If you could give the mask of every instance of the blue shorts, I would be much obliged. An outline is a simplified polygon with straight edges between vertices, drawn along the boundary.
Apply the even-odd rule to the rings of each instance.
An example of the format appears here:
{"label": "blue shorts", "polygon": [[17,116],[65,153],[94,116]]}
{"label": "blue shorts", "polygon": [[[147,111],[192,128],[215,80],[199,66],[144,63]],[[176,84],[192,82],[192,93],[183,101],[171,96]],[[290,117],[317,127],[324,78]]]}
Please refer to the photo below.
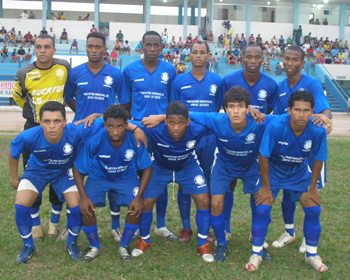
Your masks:
{"label": "blue shorts", "polygon": [[260,188],[262,184],[259,172],[249,172],[244,176],[236,176],[232,174],[229,170],[220,166],[220,164],[215,164],[212,173],[211,177],[210,192],[211,195],[222,195],[226,193],[231,191],[230,184],[238,179],[241,179],[243,183],[243,190],[245,194],[255,194]]}
{"label": "blue shorts", "polygon": [[106,193],[112,190],[113,194],[111,197],[113,201],[109,201],[111,205],[124,206],[128,206],[135,198],[138,192],[140,183],[138,178],[135,176],[124,176],[115,181],[112,181],[100,179],[88,178],[85,185],[85,191],[87,195],[93,204],[98,207],[102,207],[106,206]]}
{"label": "blue shorts", "polygon": [[202,137],[199,142],[195,150],[201,169],[202,168],[208,182],[210,181],[210,177],[212,169],[215,156],[215,151],[217,146],[215,134],[210,134]]}
{"label": "blue shorts", "polygon": [[155,164],[153,164],[153,168],[152,175],[144,194],[142,198],[158,198],[159,195],[163,193],[169,183],[175,182],[181,186],[183,194],[188,194],[195,195],[199,194],[208,193],[208,189],[207,182],[205,178],[204,174],[198,164],[193,164],[189,165],[178,171],[174,171],[169,169],[163,169],[159,167]]}
{"label": "blue shorts", "polygon": [[21,176],[21,180],[28,180],[34,186],[37,191],[39,196],[41,195],[45,188],[47,184],[51,183],[60,202],[65,202],[64,198],[63,193],[70,188],[76,185],[72,173],[72,169],[65,170],[60,172],[55,171],[50,173],[50,170],[31,170],[25,169],[22,178]]}
{"label": "blue shorts", "polygon": [[[289,190],[283,189],[283,195],[288,197],[289,201],[291,201],[295,202],[299,201],[301,196],[304,192],[302,191]],[[271,190],[274,200],[276,199],[278,195],[280,190],[282,190],[281,188],[277,188],[271,187]]]}

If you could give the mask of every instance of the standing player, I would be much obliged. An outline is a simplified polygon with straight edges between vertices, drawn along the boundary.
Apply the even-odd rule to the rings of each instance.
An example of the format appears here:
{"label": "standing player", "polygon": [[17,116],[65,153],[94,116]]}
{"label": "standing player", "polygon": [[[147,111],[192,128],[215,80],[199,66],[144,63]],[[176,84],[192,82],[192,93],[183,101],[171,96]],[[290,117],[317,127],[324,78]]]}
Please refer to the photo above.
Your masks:
{"label": "standing player", "polygon": [[[126,219],[124,231],[119,246],[119,252],[122,258],[126,260],[130,259],[130,255],[127,248],[139,226],[139,216],[142,211],[142,197],[149,179],[152,171],[151,162],[146,148],[141,144],[137,145],[132,132],[126,131],[127,126],[128,114],[127,110],[121,105],[112,105],[104,112],[104,128],[94,135],[85,143],[74,164],[73,172],[81,198],[81,208],[83,216],[83,229],[87,236],[90,244],[90,248],[82,260],[90,261],[96,258],[99,254],[100,248],[95,211],[96,206],[100,207],[105,206],[105,198],[106,192],[113,190],[116,194],[112,197],[116,200],[109,202],[120,206],[128,206],[128,213]],[[143,174],[140,182],[137,175],[137,170],[142,170]],[[84,175],[89,175],[85,185],[84,183]]]}
{"label": "standing player", "polygon": [[[128,101],[124,102],[121,94],[122,80],[122,72],[109,64],[104,63],[104,57],[107,49],[105,36],[99,32],[94,32],[87,35],[86,51],[88,58],[88,62],[80,65],[74,68],[70,71],[65,89],[65,100],[68,105],[75,113],[74,121],[80,120],[94,113],[103,114],[108,107],[115,103],[128,103]],[[116,241],[120,241],[121,235],[119,221],[120,210],[110,203],[110,207],[112,220],[112,235]],[[111,201],[112,192],[108,192],[109,201]]]}
{"label": "standing player", "polygon": [[[288,114],[282,115],[273,120],[270,125],[266,128],[261,144],[259,162],[263,185],[262,190],[257,197],[257,202],[259,205],[263,201],[270,201],[272,194],[275,199],[281,189],[290,197],[291,201],[300,201],[305,213],[304,224],[304,233],[306,241],[306,253],[305,257],[306,263],[310,265],[319,272],[323,272],[329,270],[317,253],[317,249],[321,232],[320,215],[321,211],[320,196],[317,186],[317,182],[321,174],[323,162],[327,160],[327,146],[326,131],[323,127],[319,127],[312,123],[310,119],[313,113],[314,101],[312,94],[305,91],[299,91],[291,95],[288,104]],[[248,264],[252,271],[258,268],[262,260],[252,255]],[[312,152],[313,159],[312,172],[310,169],[308,160]],[[268,227],[268,223],[264,226]]]}
{"label": "standing player", "polygon": [[192,120],[206,126],[212,130],[216,137],[218,148],[218,152],[211,176],[210,192],[211,196],[211,226],[213,227],[217,240],[217,247],[215,257],[216,262],[224,262],[227,249],[227,241],[225,235],[225,227],[224,198],[225,194],[230,190],[231,183],[241,179],[243,182],[244,193],[251,194],[252,224],[252,251],[259,259],[264,253],[263,245],[264,243],[262,236],[267,234],[263,230],[263,224],[268,222],[270,218],[268,208],[264,203],[257,206],[255,198],[260,191],[261,183],[257,160],[260,143],[266,125],[271,120],[271,116],[266,116],[266,120],[258,125],[248,113],[249,107],[249,94],[244,88],[234,87],[225,92],[224,103],[226,114],[204,113],[191,113],[190,116]]}
{"label": "standing player", "polygon": [[[191,46],[190,59],[191,57],[192,68],[190,72],[177,76],[172,83],[171,97],[171,101],[176,100],[183,102],[190,111],[199,112],[215,112],[219,111],[222,103],[222,90],[221,85],[222,81],[221,77],[207,70],[206,66],[210,53],[208,45],[202,42],[196,42]],[[216,142],[214,134],[203,137],[196,147],[196,154],[202,169],[208,182],[210,182],[210,176],[214,158],[214,152],[216,148]],[[181,187],[178,193],[178,203],[183,225],[179,238],[180,243],[189,241],[192,235],[190,220],[191,196],[183,194]]]}
{"label": "standing player", "polygon": [[[231,87],[238,86],[248,90],[250,97],[250,107],[256,109],[265,114],[267,114],[271,112],[273,108],[273,104],[276,93],[277,95],[278,85],[274,80],[260,71],[263,60],[264,62],[263,52],[260,46],[252,44],[246,47],[243,52],[242,57],[242,62],[244,69],[227,75],[223,78],[223,92],[228,91]],[[226,215],[226,232],[231,232],[230,223],[229,223],[233,206],[233,194],[230,190],[225,196],[225,209]]]}
{"label": "standing player", "polygon": [[[309,76],[307,76],[301,73],[304,65],[304,52],[302,48],[297,46],[287,47],[284,53],[283,62],[287,77],[287,78],[280,83],[274,107],[273,113],[277,115],[285,113],[288,111],[288,101],[292,94],[300,90],[304,90],[310,92],[313,96],[315,104],[314,109],[314,114],[322,114],[320,115],[314,115],[316,122],[324,115],[330,120],[332,117],[331,111],[322,87],[321,83],[315,79]],[[283,217],[285,224],[285,231],[277,240],[272,243],[274,247],[279,248],[283,247],[287,244],[294,242],[296,239],[294,228],[294,215],[296,207],[296,202],[293,202],[289,196],[283,191],[282,209]],[[306,248],[305,244],[305,240],[304,238],[299,250],[301,253],[305,253]],[[323,187],[325,183],[325,171],[323,170],[320,187]],[[310,159],[310,164],[312,164],[313,159]]]}
{"label": "standing player", "polygon": [[[22,68],[17,72],[15,85],[13,91],[13,96],[14,100],[23,110],[23,116],[26,120],[24,127],[25,130],[39,125],[40,119],[39,113],[42,106],[48,101],[53,101],[64,102],[64,88],[70,67],[67,61],[53,58],[55,51],[55,42],[53,38],[48,35],[39,35],[35,41],[35,47],[36,61]],[[50,185],[50,201],[52,205],[51,216],[49,226],[49,235],[56,235],[57,233],[55,224],[59,223],[60,214],[62,206],[58,199],[56,194]],[[35,202],[31,211],[31,215],[33,219],[33,238],[38,239],[43,237],[43,233],[40,220],[39,212],[39,208],[41,204],[41,196],[39,196],[37,201]],[[29,153],[23,153],[23,167],[27,165]]]}
{"label": "standing player", "polygon": [[[162,49],[162,41],[159,33],[152,31],[147,31],[142,38],[142,47],[144,54],[144,58],[126,66],[123,73],[124,78],[122,95],[128,96],[131,103],[131,115],[133,119],[139,121],[152,114],[164,114],[168,105],[172,81],[176,75],[176,71],[173,65],[158,59]],[[166,220],[165,220],[168,198],[167,189],[164,194],[158,198],[157,205],[157,223],[155,233],[170,240],[176,240],[177,238],[166,226]]]}
{"label": "standing player", "polygon": [[[66,243],[68,251],[72,259],[76,260],[80,258],[81,254],[76,242],[81,226],[81,217],[78,191],[72,176],[72,172],[71,168],[77,152],[77,148],[82,140],[87,136],[89,129],[84,130],[83,126],[66,125],[66,114],[64,106],[58,102],[52,101],[47,101],[40,109],[39,117],[40,119],[40,126],[26,130],[17,136],[11,143],[9,157],[9,163],[11,178],[11,184],[17,191],[15,206],[16,212],[16,222],[19,233],[22,238],[24,245],[22,250],[16,259],[18,263],[27,263],[32,256],[35,250],[35,244],[32,235],[32,221],[30,213],[30,209],[37,197],[41,195],[46,185],[51,183],[60,200],[65,199],[69,208],[67,221],[68,235]],[[29,158],[27,167],[24,171],[23,177],[19,178],[18,167],[20,154],[27,151],[31,153]]]}
{"label": "standing player", "polygon": [[190,121],[188,117],[188,110],[185,105],[177,100],[169,105],[166,112],[165,121],[156,127],[150,129],[144,128],[145,132],[148,137],[148,142],[153,153],[154,158],[153,165],[153,172],[148,186],[144,195],[143,211],[140,224],[140,239],[135,249],[133,250],[132,255],[136,257],[142,255],[150,246],[150,229],[153,217],[152,212],[153,206],[157,199],[157,197],[163,193],[169,183],[177,183],[181,186],[183,193],[191,195],[197,206],[196,221],[198,229],[197,251],[205,262],[213,262],[214,260],[208,241],[207,242],[210,222],[209,197],[207,183],[203,172],[198,163],[194,154],[196,147],[202,136],[207,133],[207,129]]}

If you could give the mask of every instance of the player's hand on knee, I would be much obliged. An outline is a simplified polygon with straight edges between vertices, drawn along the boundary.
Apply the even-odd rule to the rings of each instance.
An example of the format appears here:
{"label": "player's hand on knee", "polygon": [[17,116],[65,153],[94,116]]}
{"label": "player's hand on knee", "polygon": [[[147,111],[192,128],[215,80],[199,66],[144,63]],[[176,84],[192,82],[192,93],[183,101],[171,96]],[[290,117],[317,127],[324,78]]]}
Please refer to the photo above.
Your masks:
{"label": "player's hand on knee", "polygon": [[15,177],[10,179],[10,183],[11,187],[15,188],[13,189],[18,189],[19,184],[20,180],[20,179],[19,177]]}
{"label": "player's hand on knee", "polygon": [[259,191],[256,193],[255,198],[256,205],[266,204],[268,205],[272,205],[273,203],[273,198],[272,193],[270,188],[265,187],[261,187]]}
{"label": "player's hand on knee", "polygon": [[321,199],[319,191],[316,189],[311,189],[311,187],[308,191],[308,192],[303,193],[303,194],[300,199],[301,203],[302,203],[303,207],[309,207],[319,205],[321,205]]}
{"label": "player's hand on knee", "polygon": [[132,216],[138,217],[140,216],[142,212],[143,204],[142,199],[136,198],[131,202],[131,203],[128,210],[128,214],[130,214]]}
{"label": "player's hand on knee", "polygon": [[88,197],[81,197],[80,200],[80,205],[81,211],[83,216],[87,216],[90,217],[95,215],[95,207],[94,205]]}

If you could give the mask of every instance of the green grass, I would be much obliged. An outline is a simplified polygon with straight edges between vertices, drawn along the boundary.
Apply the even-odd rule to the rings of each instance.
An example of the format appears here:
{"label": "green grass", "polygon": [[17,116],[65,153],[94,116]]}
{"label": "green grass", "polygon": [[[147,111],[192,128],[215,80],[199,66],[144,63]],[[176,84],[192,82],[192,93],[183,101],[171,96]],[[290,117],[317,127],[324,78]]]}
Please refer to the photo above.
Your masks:
{"label": "green grass", "polygon": [[[52,240],[46,238],[41,242],[37,243],[37,252],[28,265],[19,265],[15,264],[15,258],[22,245],[15,225],[13,204],[16,192],[10,187],[7,161],[6,157],[10,140],[14,136],[1,136],[0,145],[0,187],[1,191],[0,202],[0,279],[159,279],[346,279],[350,272],[349,256],[350,248],[350,221],[349,217],[350,209],[349,203],[350,191],[350,140],[344,139],[329,139],[328,186],[322,191],[323,205],[323,210],[321,218],[323,227],[319,252],[331,271],[323,274],[318,273],[305,264],[303,256],[297,252],[301,241],[303,213],[299,205],[296,212],[296,230],[299,237],[297,242],[282,249],[270,249],[270,253],[273,259],[272,263],[263,263],[258,271],[248,275],[244,270],[244,266],[250,255],[250,244],[248,240],[250,227],[250,212],[248,196],[243,196],[240,185],[236,191],[235,204],[232,221],[233,233],[233,240],[229,242],[227,260],[221,264],[205,264],[195,252],[196,245],[195,238],[188,244],[166,241],[153,236],[151,249],[143,256],[126,263],[121,260],[117,252],[117,247],[110,234],[110,221],[108,209],[99,209],[98,214],[99,227],[102,237],[103,254],[93,262],[88,264],[70,261],[65,249],[65,242]],[[267,240],[270,243],[282,233],[283,229],[280,207],[280,198],[277,199],[272,212],[272,219]],[[172,197],[172,190],[169,189],[168,227],[176,233],[180,230],[180,219],[176,201]],[[47,190],[45,191],[41,213],[43,225],[47,228],[50,209]],[[86,237],[82,235],[79,242],[81,248],[87,248]],[[66,219],[62,216],[61,228],[64,227]],[[194,210],[192,209],[192,225],[194,225]]]}

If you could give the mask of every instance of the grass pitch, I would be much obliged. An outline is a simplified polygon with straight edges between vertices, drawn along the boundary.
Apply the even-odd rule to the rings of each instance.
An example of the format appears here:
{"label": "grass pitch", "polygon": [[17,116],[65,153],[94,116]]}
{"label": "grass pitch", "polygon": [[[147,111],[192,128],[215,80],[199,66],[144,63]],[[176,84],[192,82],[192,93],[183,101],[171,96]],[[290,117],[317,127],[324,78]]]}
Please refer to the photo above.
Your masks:
{"label": "grass pitch", "polygon": [[[299,204],[296,213],[296,232],[299,238],[297,242],[281,249],[275,249],[270,247],[269,251],[273,259],[271,263],[263,263],[258,271],[249,274],[244,271],[244,266],[250,255],[251,246],[248,240],[250,228],[250,216],[249,197],[242,194],[241,185],[236,189],[235,198],[235,203],[232,220],[233,238],[228,245],[228,254],[225,262],[221,264],[205,264],[195,252],[196,246],[195,238],[188,244],[167,241],[157,237],[152,236],[152,247],[145,255],[126,263],[121,260],[117,251],[117,246],[110,235],[110,223],[109,210],[105,208],[98,211],[98,219],[103,249],[103,254],[91,263],[72,262],[65,250],[65,242],[53,240],[46,238],[41,242],[37,242],[37,252],[28,265],[16,265],[15,258],[22,246],[21,240],[17,232],[14,217],[14,205],[15,191],[9,186],[9,175],[7,161],[7,156],[10,140],[15,136],[7,135],[2,135],[0,139],[0,193],[0,279],[160,279],[348,279],[350,272],[349,254],[350,250],[350,208],[349,204],[350,192],[350,139],[329,139],[328,185],[322,192],[323,211],[321,217],[323,229],[319,249],[319,253],[331,271],[321,274],[316,272],[304,263],[304,256],[298,252],[302,234],[303,212]],[[283,231],[283,224],[281,216],[280,201],[280,196],[274,204],[272,215],[272,222],[270,226],[267,241],[271,244]],[[170,188],[167,222],[170,229],[177,233],[181,228],[180,218],[176,203]],[[45,191],[41,212],[42,222],[47,231],[50,209],[48,201],[48,192]],[[79,244],[82,249],[87,248],[88,244],[83,233],[79,239]],[[65,228],[66,218],[62,214],[61,228]],[[192,225],[195,230],[194,217],[194,207],[192,207]]]}

